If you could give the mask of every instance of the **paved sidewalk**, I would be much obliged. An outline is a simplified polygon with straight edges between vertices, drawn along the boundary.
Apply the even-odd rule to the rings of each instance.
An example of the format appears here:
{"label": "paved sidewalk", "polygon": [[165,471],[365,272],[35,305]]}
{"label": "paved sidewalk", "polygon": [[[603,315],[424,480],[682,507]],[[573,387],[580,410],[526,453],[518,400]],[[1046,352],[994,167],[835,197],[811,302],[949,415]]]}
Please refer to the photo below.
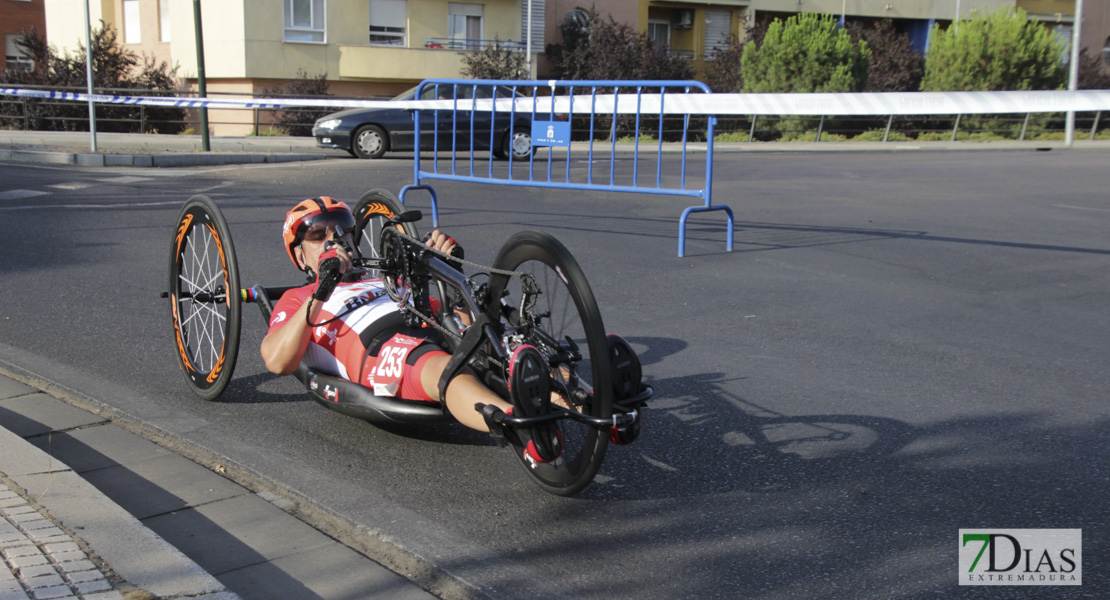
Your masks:
{"label": "paved sidewalk", "polygon": [[245,137],[210,137],[210,152],[203,152],[200,135],[186,135],[97,133],[97,152],[92,152],[91,137],[88,132],[56,132],[0,130],[0,161],[97,167],[180,167],[267,163],[318,160],[335,157],[350,157],[346,152],[317,148],[314,138],[257,136]]}
{"label": "paved sidewalk", "polygon": [[0,600],[168,600],[189,598],[201,600],[344,599],[434,600],[432,593],[310,526],[283,508],[284,501],[275,494],[255,493],[216,472],[126,430],[103,417],[70,404],[19,381],[0,375],[0,556]]}
{"label": "paved sidewalk", "polygon": [[[205,600],[238,600],[239,596],[227,591],[224,585],[146,527],[61,462],[8,429],[26,429],[30,424],[19,425],[13,411],[5,408],[0,415],[0,535],[0,549],[6,568],[0,570],[0,600],[79,598],[89,600],[106,600],[150,598],[195,598]],[[0,408],[10,400],[40,401],[44,395],[35,389],[5,377],[0,377]],[[135,595],[140,589],[146,595]]]}

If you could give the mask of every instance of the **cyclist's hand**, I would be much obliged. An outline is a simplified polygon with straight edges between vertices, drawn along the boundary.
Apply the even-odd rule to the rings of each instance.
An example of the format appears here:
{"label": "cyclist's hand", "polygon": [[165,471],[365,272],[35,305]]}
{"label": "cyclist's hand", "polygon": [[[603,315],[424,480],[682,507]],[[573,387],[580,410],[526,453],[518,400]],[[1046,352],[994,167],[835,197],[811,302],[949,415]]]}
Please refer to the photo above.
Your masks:
{"label": "cyclist's hand", "polygon": [[331,293],[343,274],[351,265],[349,256],[340,244],[327,243],[325,252],[321,254],[317,270],[317,277],[316,288],[312,296],[317,300],[324,301],[330,297]]}
{"label": "cyclist's hand", "polygon": [[463,258],[463,246],[458,245],[451,237],[439,230],[434,230],[429,234],[424,237],[424,245],[445,254],[449,254],[457,258]]}
{"label": "cyclist's hand", "polygon": [[329,251],[335,250],[334,255],[340,260],[338,271],[342,274],[349,270],[353,266],[352,258],[352,254],[346,243],[329,241],[325,243],[325,252],[321,257],[321,264],[325,256],[330,256]]}
{"label": "cyclist's hand", "polygon": [[455,240],[437,229],[432,231],[425,239],[425,244],[429,247],[447,254],[451,254],[453,250],[459,246]]}

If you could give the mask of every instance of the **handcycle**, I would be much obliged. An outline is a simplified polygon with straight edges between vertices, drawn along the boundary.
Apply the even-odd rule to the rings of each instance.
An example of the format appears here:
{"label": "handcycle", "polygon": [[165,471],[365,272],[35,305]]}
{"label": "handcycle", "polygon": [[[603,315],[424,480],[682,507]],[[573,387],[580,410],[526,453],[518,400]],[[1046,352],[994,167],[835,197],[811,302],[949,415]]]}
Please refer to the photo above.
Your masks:
{"label": "handcycle", "polygon": [[[500,414],[489,430],[499,444],[512,446],[529,476],[544,490],[559,495],[573,495],[587,486],[598,472],[609,443],[629,444],[639,436],[643,409],[654,390],[642,383],[639,362],[627,344],[614,343],[607,334],[594,295],[577,261],[559,240],[543,232],[523,231],[508,238],[488,268],[426,247],[417,234],[418,211],[406,211],[395,195],[379,188],[364,194],[354,208],[355,261],[347,276],[379,277],[409,326],[434,328],[452,357],[439,384],[441,395],[452,375],[467,366],[500,397],[508,399],[507,374],[511,348],[527,343],[537,348],[549,362],[552,388],[565,400],[545,415],[529,417]],[[190,197],[180,211],[174,233],[169,266],[169,297],[178,362],[193,393],[208,401],[221,396],[231,379],[238,354],[242,302],[255,303],[269,324],[274,299],[299,285],[241,287],[234,247],[228,226],[218,206],[207,196]],[[454,420],[440,403],[413,401],[378,395],[370,388],[302,364],[293,373],[313,400],[337,412],[376,423],[428,424]],[[562,438],[563,455],[551,463],[531,463],[524,458],[517,437],[504,434],[506,428],[530,427],[542,422],[555,423]],[[466,267],[479,269],[470,275],[463,273]]]}

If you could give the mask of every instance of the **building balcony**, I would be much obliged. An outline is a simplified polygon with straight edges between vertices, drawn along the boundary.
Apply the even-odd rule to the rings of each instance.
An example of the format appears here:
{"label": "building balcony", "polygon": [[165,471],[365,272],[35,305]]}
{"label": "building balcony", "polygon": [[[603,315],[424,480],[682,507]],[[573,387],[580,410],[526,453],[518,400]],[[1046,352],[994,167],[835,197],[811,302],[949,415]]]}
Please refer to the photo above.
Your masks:
{"label": "building balcony", "polygon": [[339,45],[339,77],[343,79],[384,80],[420,80],[430,78],[460,78],[463,65],[459,54],[455,52],[443,52],[428,48],[412,48],[391,46]]}
{"label": "building balcony", "polygon": [[423,47],[416,48],[382,45],[339,45],[339,77],[343,79],[388,80],[421,80],[431,78],[461,78],[463,64],[459,52],[482,50],[499,44],[504,48],[523,50],[526,45],[520,41],[504,40],[434,38],[423,38]]}
{"label": "building balcony", "polygon": [[493,47],[498,44],[502,49],[522,51],[527,47],[523,41],[508,40],[474,39],[446,38],[427,37],[423,39],[425,48],[440,50],[466,51],[473,50],[482,50]]}

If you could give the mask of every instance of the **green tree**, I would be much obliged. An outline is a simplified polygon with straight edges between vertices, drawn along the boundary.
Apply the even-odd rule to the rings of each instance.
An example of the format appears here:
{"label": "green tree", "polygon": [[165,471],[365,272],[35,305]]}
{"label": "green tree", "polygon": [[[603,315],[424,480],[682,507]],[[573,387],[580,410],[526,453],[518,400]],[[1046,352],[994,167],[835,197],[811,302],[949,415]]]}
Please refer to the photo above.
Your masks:
{"label": "green tree", "polygon": [[[304,137],[311,136],[315,121],[328,114],[335,112],[336,108],[320,107],[289,107],[272,113],[272,123],[275,128],[287,135]],[[329,91],[326,72],[313,77],[300,68],[294,79],[288,80],[284,84],[268,88],[263,91],[265,95],[275,97],[310,98],[329,98],[333,96]]]}
{"label": "green tree", "polygon": [[856,42],[843,30],[838,28],[836,19],[830,15],[803,13],[784,20],[777,19],[770,24],[762,43],[749,42],[745,47],[741,61],[741,73],[744,93],[819,92],[859,92],[865,88],[871,52],[864,41]]}
{"label": "green tree", "polygon": [[[596,11],[585,11],[583,18],[563,22],[561,28],[564,44],[546,46],[556,79],[574,80],[693,80],[694,70],[690,61],[680,56],[670,55],[665,47],[658,45],[644,33],[638,33],[629,25],[615,21],[611,16],[603,20]],[[671,138],[682,131],[665,124],[662,131],[643,123],[637,132],[635,116],[619,116],[614,128],[611,117],[597,116],[594,121],[596,135],[615,132],[617,139],[637,134]],[[573,135],[582,136],[589,130],[589,120],[584,117],[572,118]],[[598,88],[598,94],[610,93],[611,89]],[[630,88],[623,88],[621,93],[628,93]]]}
{"label": "green tree", "polygon": [[[115,30],[102,24],[92,32],[91,51],[93,59],[94,87],[149,90],[142,95],[173,95],[176,87],[176,69],[147,56],[141,57],[118,44]],[[82,90],[87,86],[86,75],[85,50],[83,44],[72,54],[60,55],[33,29],[24,33],[16,43],[34,61],[31,68],[19,67],[0,73],[0,84],[49,86]],[[14,103],[4,105],[0,112],[0,125],[41,130],[88,130],[87,104],[27,99],[22,105]],[[99,104],[96,109],[98,131],[139,131],[139,124],[143,123],[147,131],[174,133],[184,128],[185,110],[181,108]]]}
{"label": "green tree", "polygon": [[1079,89],[1110,89],[1110,70],[1103,66],[1103,62],[1098,54],[1088,54],[1086,47],[1080,51],[1077,87]]}
{"label": "green tree", "polygon": [[854,22],[848,24],[847,30],[852,39],[865,42],[871,53],[868,72],[867,85],[864,91],[891,92],[919,91],[924,69],[924,59],[913,47],[907,35],[896,33],[892,19],[882,19],[868,26]]}
{"label": "green tree", "polygon": [[553,64],[555,74],[558,79],[597,80],[684,80],[693,78],[694,70],[689,61],[679,56],[671,56],[666,49],[656,44],[644,33],[639,34],[629,25],[617,22],[611,17],[603,20],[596,12],[590,11],[587,24],[566,25],[562,28],[564,43],[559,45],[549,45],[547,53]]}
{"label": "green tree", "polygon": [[931,48],[926,58],[925,73],[921,86],[923,91],[970,91],[1045,90],[1061,88],[1065,81],[1065,69],[1061,60],[1064,49],[1049,29],[1027,18],[1027,13],[1021,9],[1002,8],[996,11],[979,14],[969,20],[960,21],[958,26],[943,30],[934,25]]}
{"label": "green tree", "polygon": [[[871,52],[866,42],[853,40],[844,29],[838,28],[837,20],[833,16],[803,13],[784,20],[776,19],[768,27],[761,44],[752,41],[745,46],[740,65],[744,93],[826,93],[863,91],[866,86]],[[776,122],[773,129],[783,136],[792,137],[802,132],[816,129],[818,120],[811,117],[785,117]]]}
{"label": "green tree", "polygon": [[707,83],[715,93],[737,93],[742,91],[743,85],[740,69],[744,49],[749,42],[754,42],[755,46],[761,44],[767,29],[767,21],[758,21],[747,26],[743,25],[748,23],[746,15],[742,20],[742,28],[746,30],[746,35],[742,38],[734,34],[730,35],[723,46],[714,49],[708,60],[707,73]]}
{"label": "green tree", "polygon": [[493,44],[474,52],[460,53],[463,66],[462,73],[465,77],[473,79],[504,79],[519,80],[527,78],[526,63],[525,55],[523,51],[505,44],[499,39],[495,39]]}

